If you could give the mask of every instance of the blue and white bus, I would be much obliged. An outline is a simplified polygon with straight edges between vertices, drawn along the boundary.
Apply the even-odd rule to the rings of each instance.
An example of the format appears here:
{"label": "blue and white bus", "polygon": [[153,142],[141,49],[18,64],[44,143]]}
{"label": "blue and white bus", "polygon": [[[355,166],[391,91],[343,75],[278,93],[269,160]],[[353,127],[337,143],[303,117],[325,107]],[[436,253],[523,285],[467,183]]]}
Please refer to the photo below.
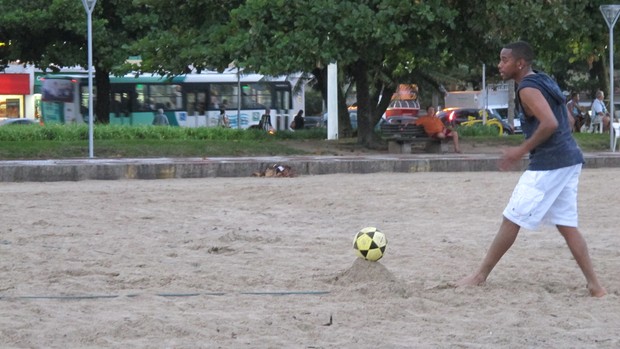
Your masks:
{"label": "blue and white bus", "polygon": [[[224,108],[231,127],[244,129],[258,124],[266,109],[270,109],[272,126],[279,130],[287,129],[293,116],[291,82],[282,77],[270,77],[258,74],[214,73],[204,73],[167,77],[141,75],[137,76],[110,77],[111,87],[109,124],[130,125],[151,125],[156,109],[163,109],[171,125],[185,127],[213,127],[218,125],[220,109]],[[88,76],[84,74],[50,74],[42,82],[41,112],[44,123],[81,123],[88,121]]]}

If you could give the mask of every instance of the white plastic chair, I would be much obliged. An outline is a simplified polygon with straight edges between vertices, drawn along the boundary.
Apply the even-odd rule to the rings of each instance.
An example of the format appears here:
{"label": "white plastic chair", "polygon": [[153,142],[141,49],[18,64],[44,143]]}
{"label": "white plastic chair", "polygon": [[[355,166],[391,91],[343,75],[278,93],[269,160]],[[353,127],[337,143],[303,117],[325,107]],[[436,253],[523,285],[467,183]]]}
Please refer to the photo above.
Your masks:
{"label": "white plastic chair", "polygon": [[612,129],[614,133],[613,136],[612,147],[612,151],[615,152],[616,150],[616,145],[618,144],[618,140],[620,137],[620,122],[612,122]]}
{"label": "white plastic chair", "polygon": [[[603,133],[603,126],[602,117],[597,123],[591,122],[588,132],[595,133],[598,126],[598,133]],[[590,116],[590,120],[594,120],[593,119],[591,115],[591,111],[587,111]]]}

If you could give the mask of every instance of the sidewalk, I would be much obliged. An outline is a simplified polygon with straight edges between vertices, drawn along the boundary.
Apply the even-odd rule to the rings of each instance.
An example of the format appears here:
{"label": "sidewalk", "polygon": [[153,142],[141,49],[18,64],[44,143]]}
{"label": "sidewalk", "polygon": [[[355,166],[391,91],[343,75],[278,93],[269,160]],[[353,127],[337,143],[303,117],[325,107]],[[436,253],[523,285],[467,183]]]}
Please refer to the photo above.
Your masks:
{"label": "sidewalk", "polygon": [[[200,178],[212,177],[249,177],[252,173],[263,171],[268,165],[279,164],[291,166],[297,175],[311,175],[348,173],[402,172],[406,173],[419,172],[493,171],[498,171],[497,166],[500,154],[417,154],[399,155],[395,154],[375,155],[340,156],[240,157],[189,158],[118,159],[78,159],[54,160],[0,161],[0,182],[29,182],[137,179]],[[585,168],[601,168],[620,167],[620,153],[602,152],[584,154],[586,159]],[[528,162],[524,159],[523,166]]]}

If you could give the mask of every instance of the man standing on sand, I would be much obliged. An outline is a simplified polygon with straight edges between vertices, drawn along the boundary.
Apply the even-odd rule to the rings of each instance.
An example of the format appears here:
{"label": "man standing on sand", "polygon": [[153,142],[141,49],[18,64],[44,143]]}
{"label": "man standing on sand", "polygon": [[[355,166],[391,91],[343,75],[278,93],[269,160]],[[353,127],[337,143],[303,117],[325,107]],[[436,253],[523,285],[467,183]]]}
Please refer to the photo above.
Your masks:
{"label": "man standing on sand", "polygon": [[599,282],[591,262],[586,241],[578,230],[577,205],[577,192],[580,173],[584,159],[581,151],[572,137],[563,95],[557,84],[547,75],[532,70],[534,52],[527,42],[515,42],[504,47],[500,52],[499,72],[504,80],[514,79],[518,85],[516,101],[526,139],[518,146],[505,149],[500,164],[500,170],[508,170],[520,163],[524,155],[529,154],[530,162],[528,168],[522,175],[503,214],[503,219],[498,232],[478,270],[469,276],[457,281],[456,286],[473,286],[483,284],[495,266],[515,241],[521,227],[532,230],[537,229],[542,222],[555,225],[565,240],[572,254],[585,277],[590,295],[596,297],[603,297],[607,293]]}

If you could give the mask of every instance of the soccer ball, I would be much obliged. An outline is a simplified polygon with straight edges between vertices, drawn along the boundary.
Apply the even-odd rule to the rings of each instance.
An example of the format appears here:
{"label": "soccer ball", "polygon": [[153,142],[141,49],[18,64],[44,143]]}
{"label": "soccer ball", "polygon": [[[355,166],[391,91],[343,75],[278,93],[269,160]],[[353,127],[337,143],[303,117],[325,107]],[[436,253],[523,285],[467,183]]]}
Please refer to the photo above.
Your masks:
{"label": "soccer ball", "polygon": [[353,243],[353,247],[356,251],[358,257],[371,261],[377,261],[382,258],[386,248],[387,242],[386,236],[375,227],[366,227],[359,231],[355,236]]}

